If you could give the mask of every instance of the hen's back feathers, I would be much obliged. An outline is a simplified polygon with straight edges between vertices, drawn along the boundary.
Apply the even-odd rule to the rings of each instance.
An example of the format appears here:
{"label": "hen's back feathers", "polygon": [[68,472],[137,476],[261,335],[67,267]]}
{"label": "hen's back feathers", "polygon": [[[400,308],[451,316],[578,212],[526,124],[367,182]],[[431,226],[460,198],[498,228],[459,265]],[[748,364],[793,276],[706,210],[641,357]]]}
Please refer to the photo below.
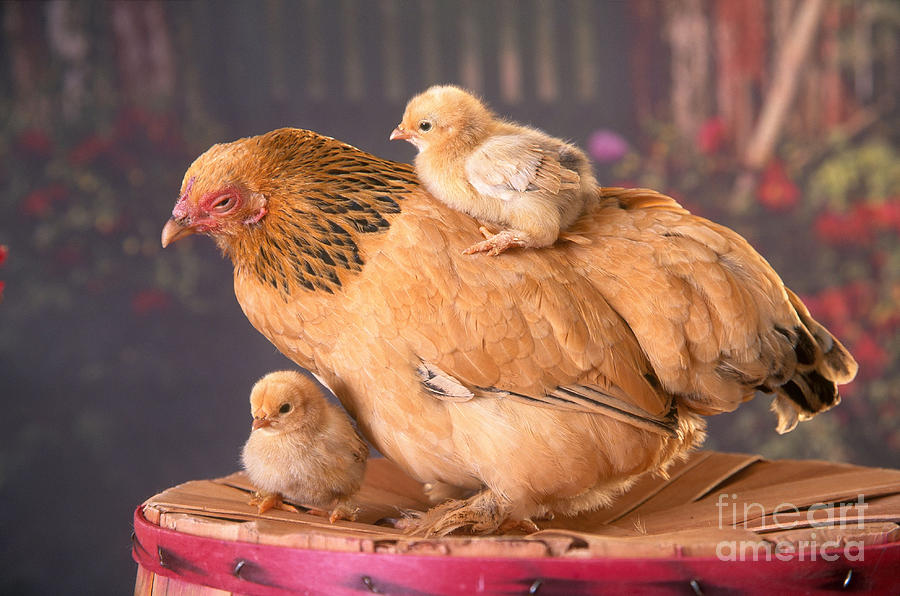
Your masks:
{"label": "hen's back feathers", "polygon": [[[623,305],[622,311],[635,314],[626,317],[653,362],[665,386],[704,414],[732,410],[758,390],[777,394],[772,406],[778,417],[778,432],[789,432],[797,423],[839,403],[837,384],[849,382],[856,374],[857,364],[841,343],[813,319],[797,295],[785,287],[766,261],[734,231],[690,214],[670,198],[646,189],[601,189],[605,204],[600,213],[614,211],[611,204],[632,215],[633,225],[617,228],[632,246],[642,242],[655,248],[646,259],[633,259],[628,262],[637,269],[635,280],[642,275],[662,289],[656,297],[632,297],[641,302]],[[617,230],[601,227],[611,235]]]}

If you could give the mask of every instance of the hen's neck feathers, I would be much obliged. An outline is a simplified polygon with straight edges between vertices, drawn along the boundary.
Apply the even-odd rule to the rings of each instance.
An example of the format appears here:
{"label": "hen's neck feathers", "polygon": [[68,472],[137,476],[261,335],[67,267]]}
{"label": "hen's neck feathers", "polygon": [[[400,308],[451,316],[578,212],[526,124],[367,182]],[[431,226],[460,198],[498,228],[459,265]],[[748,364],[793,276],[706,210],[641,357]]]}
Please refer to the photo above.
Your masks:
{"label": "hen's neck feathers", "polygon": [[360,271],[364,263],[358,243],[363,235],[387,231],[393,215],[401,211],[400,203],[409,193],[419,191],[418,182],[410,166],[381,159],[333,139],[294,129],[283,129],[258,138],[254,163],[247,166],[256,175],[250,184],[266,196],[268,213],[259,223],[250,226],[245,234],[223,239],[223,248],[233,261],[237,272],[251,275],[285,295],[300,291],[338,292],[346,274]]}

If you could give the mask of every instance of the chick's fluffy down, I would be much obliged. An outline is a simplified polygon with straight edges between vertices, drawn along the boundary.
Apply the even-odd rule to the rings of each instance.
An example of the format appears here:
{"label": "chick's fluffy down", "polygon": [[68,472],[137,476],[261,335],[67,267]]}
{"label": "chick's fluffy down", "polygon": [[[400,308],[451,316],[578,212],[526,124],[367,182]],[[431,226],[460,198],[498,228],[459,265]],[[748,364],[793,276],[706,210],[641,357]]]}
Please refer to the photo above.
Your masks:
{"label": "chick's fluffy down", "polygon": [[358,490],[363,479],[369,449],[355,431],[347,415],[328,400],[317,385],[304,375],[290,370],[267,374],[254,387],[251,394],[251,409],[256,420],[267,420],[269,424],[253,430],[243,449],[242,458],[249,479],[262,493],[278,493],[296,503],[326,508],[346,500]]}
{"label": "chick's fluffy down", "polygon": [[420,150],[415,162],[417,175],[431,193],[449,206],[471,215],[480,221],[497,225],[504,229],[486,240],[467,248],[466,253],[486,252],[495,256],[513,247],[544,247],[555,243],[561,231],[572,225],[597,196],[596,182],[588,157],[575,146],[538,130],[501,119],[471,93],[454,86],[434,86],[410,100],[400,124],[390,138],[407,140]]}

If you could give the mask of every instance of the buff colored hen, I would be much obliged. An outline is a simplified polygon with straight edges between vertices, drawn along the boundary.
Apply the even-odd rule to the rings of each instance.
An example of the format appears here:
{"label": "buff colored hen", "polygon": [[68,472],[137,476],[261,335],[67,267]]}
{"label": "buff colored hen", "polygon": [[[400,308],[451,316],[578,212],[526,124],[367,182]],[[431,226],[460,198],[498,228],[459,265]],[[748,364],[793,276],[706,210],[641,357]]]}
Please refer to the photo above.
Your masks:
{"label": "buff colored hen", "polygon": [[500,119],[473,95],[455,86],[435,86],[409,100],[401,122],[389,138],[409,140],[419,151],[415,163],[417,175],[430,193],[448,205],[469,214],[479,220],[501,226],[501,232],[492,235],[483,229],[486,239],[466,249],[466,254],[482,252],[495,256],[513,247],[546,247],[557,241],[561,231],[571,226],[596,196],[597,187],[589,160],[577,147],[537,130]]}
{"label": "buff colored hen", "polygon": [[252,432],[243,449],[242,460],[249,479],[258,490],[250,504],[257,504],[260,514],[274,507],[296,511],[293,507],[282,502],[283,496],[297,503],[314,506],[312,513],[329,516],[331,522],[355,518],[355,510],[350,504],[350,497],[360,489],[365,470],[368,448],[353,428],[346,414],[329,402],[319,387],[311,379],[296,371],[278,371],[266,375],[253,386],[250,398],[253,419]]}
{"label": "buff colored hen", "polygon": [[188,168],[172,217],[162,231],[163,246],[197,231],[211,236],[233,263],[235,295],[251,323],[290,358],[324,378],[374,446],[418,480],[429,483],[434,497],[461,497],[441,504],[417,521],[417,532],[443,534],[461,528],[484,534],[550,514],[572,514],[606,505],[644,473],[661,473],[676,458],[703,441],[706,415],[734,410],[758,390],[773,394],[780,432],[839,403],[837,385],[853,379],[858,365],[841,344],[818,323],[766,262],[736,232],[689,213],[668,197],[643,189],[599,188],[598,200],[572,228],[585,242],[508,253],[488,267],[461,252],[480,237],[478,222],[424,192],[410,166],[383,160],[333,139],[305,130],[284,129],[212,147]]}

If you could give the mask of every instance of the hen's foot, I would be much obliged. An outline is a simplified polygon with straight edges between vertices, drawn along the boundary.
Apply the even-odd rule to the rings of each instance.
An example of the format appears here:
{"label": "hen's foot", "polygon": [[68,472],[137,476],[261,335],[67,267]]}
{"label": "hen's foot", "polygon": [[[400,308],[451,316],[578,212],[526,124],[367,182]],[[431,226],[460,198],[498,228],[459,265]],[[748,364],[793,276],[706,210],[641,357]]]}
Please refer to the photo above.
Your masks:
{"label": "hen's foot", "polygon": [[251,496],[249,503],[251,505],[256,505],[258,509],[258,514],[261,514],[272,509],[277,509],[291,512],[300,513],[297,508],[283,501],[283,497],[278,493],[262,493],[258,491]]}
{"label": "hen's foot", "polygon": [[528,533],[540,530],[531,520],[522,520],[509,518],[513,507],[509,502],[499,499],[489,488],[465,500],[452,500],[436,506],[421,514],[414,514],[404,520],[403,527],[407,534],[425,536],[444,536],[457,531],[464,531],[469,534],[482,535],[512,531],[524,531]]}
{"label": "hen's foot", "polygon": [[[472,254],[481,252],[485,252],[492,256],[496,256],[511,248],[527,246],[527,242],[516,232],[509,230],[504,230],[480,242],[476,243],[465,250],[462,254]],[[480,228],[482,234],[486,234],[486,229]]]}
{"label": "hen's foot", "polygon": [[512,519],[508,519],[499,526],[499,533],[520,533],[529,534],[537,532],[541,530],[533,520],[529,519],[516,520]]}

